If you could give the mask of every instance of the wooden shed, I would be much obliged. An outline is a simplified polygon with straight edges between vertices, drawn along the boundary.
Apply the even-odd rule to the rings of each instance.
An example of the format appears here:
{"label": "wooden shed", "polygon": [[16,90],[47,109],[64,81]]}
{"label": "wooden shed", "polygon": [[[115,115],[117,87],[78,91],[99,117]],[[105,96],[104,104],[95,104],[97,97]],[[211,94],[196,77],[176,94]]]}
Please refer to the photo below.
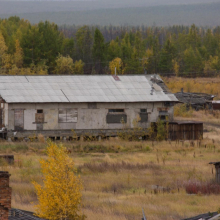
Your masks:
{"label": "wooden shed", "polygon": [[220,183],[220,162],[212,162],[208,163],[211,164],[215,166],[216,172],[216,182],[219,183]]}
{"label": "wooden shed", "polygon": [[198,140],[203,138],[203,124],[202,122],[186,121],[172,121],[174,122],[169,122],[169,139],[174,140]]}
{"label": "wooden shed", "polygon": [[213,110],[220,110],[220,101],[219,100],[217,101],[213,101],[212,104]]}

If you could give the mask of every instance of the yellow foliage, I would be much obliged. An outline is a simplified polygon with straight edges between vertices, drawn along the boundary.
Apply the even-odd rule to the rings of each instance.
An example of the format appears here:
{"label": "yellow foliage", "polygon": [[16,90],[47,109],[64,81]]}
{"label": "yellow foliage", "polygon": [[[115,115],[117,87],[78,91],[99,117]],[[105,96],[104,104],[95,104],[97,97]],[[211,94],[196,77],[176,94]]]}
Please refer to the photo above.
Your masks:
{"label": "yellow foliage", "polygon": [[82,74],[80,75],[84,74],[84,68],[83,70],[84,64],[82,60],[78,60],[80,61],[75,61],[73,69],[74,69],[74,74]]}
{"label": "yellow foliage", "polygon": [[66,149],[62,145],[58,146],[54,142],[49,142],[46,152],[49,158],[40,160],[41,168],[44,177],[43,180],[43,185],[33,182],[39,202],[36,206],[36,215],[42,218],[50,220],[73,219],[79,219],[80,217],[78,213],[79,211],[81,200],[81,196],[82,185],[80,177],[75,174],[76,172],[72,158],[70,158],[66,152]]}
{"label": "yellow foliage", "polygon": [[180,67],[177,61],[176,60],[172,60],[173,68],[173,70],[177,77],[179,74],[179,69]]}
{"label": "yellow foliage", "polygon": [[73,60],[70,56],[65,57],[61,55],[59,55],[56,60],[56,66],[55,70],[57,74],[73,74],[74,71],[73,68],[74,67]]}
{"label": "yellow foliage", "polygon": [[220,79],[218,78],[204,78],[189,79],[177,77],[172,77],[174,78],[164,78],[164,80],[169,89],[174,93],[182,91],[181,90],[181,88],[183,88],[185,93],[186,92],[205,93],[206,93],[218,96],[216,97],[219,98],[220,98],[220,86],[219,88]]}
{"label": "yellow foliage", "polygon": [[48,67],[45,65],[36,65],[32,64],[30,68],[18,68],[15,64],[13,65],[12,66],[10,70],[9,68],[8,74],[11,75],[47,75],[48,73]]}
{"label": "yellow foliage", "polygon": [[8,48],[5,43],[4,37],[3,36],[1,32],[0,33],[0,61],[2,57],[6,52],[7,52]]}
{"label": "yellow foliage", "polygon": [[21,47],[20,46],[19,40],[16,40],[16,46],[15,44],[16,50],[16,52],[14,54],[14,61],[15,65],[19,68],[21,68],[23,64],[23,51]]}
{"label": "yellow foliage", "polygon": [[5,53],[2,57],[2,67],[5,71],[6,74],[9,70],[10,69],[12,68],[13,62],[12,55],[8,54]]}
{"label": "yellow foliage", "polygon": [[175,105],[174,110],[174,116],[187,117],[191,117],[193,113],[193,109],[191,108],[187,109],[187,108],[186,104],[177,104],[179,105]]}
{"label": "yellow foliage", "polygon": [[124,72],[122,68],[122,63],[123,65],[121,58],[118,58],[118,57],[114,59],[110,62],[109,63],[109,67],[111,71],[111,74],[114,75],[115,73],[115,68],[116,66],[116,70],[117,74],[123,74],[123,72]]}

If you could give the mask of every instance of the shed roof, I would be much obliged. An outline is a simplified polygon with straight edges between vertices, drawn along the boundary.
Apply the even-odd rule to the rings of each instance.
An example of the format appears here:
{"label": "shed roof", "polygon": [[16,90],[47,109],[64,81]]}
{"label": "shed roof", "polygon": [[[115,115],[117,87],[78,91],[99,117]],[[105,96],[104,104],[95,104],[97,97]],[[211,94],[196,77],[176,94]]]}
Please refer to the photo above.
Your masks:
{"label": "shed roof", "polygon": [[35,216],[34,217],[34,213],[22,210],[17,209],[13,209],[13,208],[9,210],[9,218],[7,219],[12,220],[44,220],[46,219],[39,218]]}
{"label": "shed roof", "polygon": [[97,76],[93,75],[78,75],[66,76],[56,75],[54,76],[0,76],[0,96],[8,103],[58,103],[99,102],[159,102],[161,101],[178,102],[177,98],[172,93],[168,93],[158,84],[151,80],[152,78],[157,79],[160,83],[163,82],[158,75],[150,76],[152,75],[133,75],[128,76],[124,75],[119,77],[120,80],[116,80],[110,75],[101,75]]}

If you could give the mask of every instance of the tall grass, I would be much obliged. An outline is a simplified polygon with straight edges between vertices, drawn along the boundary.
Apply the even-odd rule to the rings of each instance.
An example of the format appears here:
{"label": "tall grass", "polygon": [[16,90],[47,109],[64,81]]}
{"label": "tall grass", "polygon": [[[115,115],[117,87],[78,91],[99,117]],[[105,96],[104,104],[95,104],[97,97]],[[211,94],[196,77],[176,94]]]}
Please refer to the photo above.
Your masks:
{"label": "tall grass", "polygon": [[[196,215],[204,212],[215,211],[219,208],[220,200],[220,195],[212,194],[203,195],[201,193],[189,195],[186,191],[186,183],[194,180],[201,183],[206,183],[215,178],[215,173],[212,166],[207,163],[218,160],[220,155],[220,139],[216,135],[213,143],[215,132],[213,129],[199,145],[196,141],[193,146],[189,141],[181,142],[171,141],[164,141],[160,142],[154,141],[153,146],[151,141],[124,141],[117,138],[112,138],[108,140],[87,142],[89,141],[73,141],[62,143],[68,148],[83,181],[84,186],[83,195],[83,203],[82,214],[87,215],[87,219],[95,220],[104,219],[142,219],[142,207],[148,219],[158,220],[179,219]],[[26,143],[21,142],[13,143],[1,142],[7,148],[0,148],[0,153],[12,152],[15,156],[15,164],[0,163],[0,170],[6,170],[11,173],[10,184],[12,188],[12,207],[34,211],[33,205],[37,202],[36,196],[32,183],[32,179],[38,182],[42,181],[40,169],[39,158],[46,157],[44,152],[46,144],[40,142]],[[24,152],[20,146],[24,146],[28,149]]]}
{"label": "tall grass", "polygon": [[171,78],[164,78],[164,80],[166,84],[171,91],[175,93],[181,91],[181,88],[183,88],[185,93],[186,92],[205,93],[216,95],[218,100],[220,97],[220,89],[219,85],[220,81],[220,78],[200,78],[192,79],[177,77],[173,77]]}

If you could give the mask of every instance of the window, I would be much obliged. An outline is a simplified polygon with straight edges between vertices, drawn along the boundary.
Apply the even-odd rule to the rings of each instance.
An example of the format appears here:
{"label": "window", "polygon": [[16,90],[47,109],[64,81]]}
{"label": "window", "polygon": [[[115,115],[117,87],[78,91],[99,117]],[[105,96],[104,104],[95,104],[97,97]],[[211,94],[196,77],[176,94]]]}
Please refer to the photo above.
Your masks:
{"label": "window", "polygon": [[88,109],[97,109],[97,103],[88,103]]}
{"label": "window", "polygon": [[123,123],[127,123],[127,115],[125,113],[124,109],[110,109],[109,108],[108,113],[106,117],[106,120],[107,124],[115,123],[119,123],[119,124],[123,122]]}
{"label": "window", "polygon": [[108,112],[111,113],[124,113],[124,109],[109,109]]}
{"label": "window", "polygon": [[141,120],[138,122],[143,123],[148,121],[148,116],[147,109],[140,109],[140,114],[139,112],[140,118]]}
{"label": "window", "polygon": [[59,109],[58,118],[58,122],[61,123],[76,123],[78,118],[78,110],[76,109]]}
{"label": "window", "polygon": [[36,114],[35,115],[35,123],[44,123],[44,114],[42,109],[38,109]]}
{"label": "window", "polygon": [[170,107],[174,105],[173,104],[172,102],[164,102],[164,106],[166,107]]}
{"label": "window", "polygon": [[147,109],[140,109],[140,112],[143,113],[147,113]]}
{"label": "window", "polygon": [[160,120],[161,120],[165,121],[167,116],[163,115],[160,116]]}
{"label": "window", "polygon": [[166,120],[167,118],[168,116],[169,118],[169,113],[166,111],[161,111],[160,110],[159,115],[160,120]]}

